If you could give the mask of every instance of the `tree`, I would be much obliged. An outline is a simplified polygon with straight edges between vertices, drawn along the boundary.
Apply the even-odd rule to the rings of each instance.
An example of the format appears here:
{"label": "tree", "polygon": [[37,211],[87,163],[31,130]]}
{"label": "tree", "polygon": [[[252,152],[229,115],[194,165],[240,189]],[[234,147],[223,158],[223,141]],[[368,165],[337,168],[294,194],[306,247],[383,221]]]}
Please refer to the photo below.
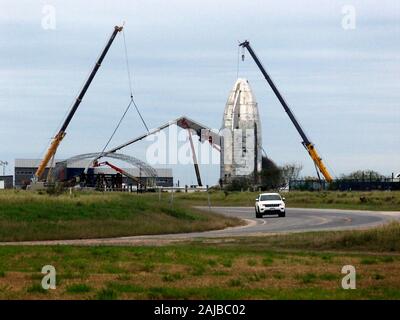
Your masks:
{"label": "tree", "polygon": [[351,174],[343,175],[341,177],[342,179],[357,180],[379,180],[382,176],[380,173],[373,170],[367,170],[369,169],[365,170],[359,170],[349,173]]}
{"label": "tree", "polygon": [[250,177],[237,177],[233,179],[232,180],[229,184],[227,184],[225,185],[224,190],[227,191],[239,191],[248,189],[252,185]]}
{"label": "tree", "polygon": [[306,176],[302,178],[302,180],[311,182],[318,181],[319,181],[318,177],[314,176]]}
{"label": "tree", "polygon": [[284,185],[281,168],[276,165],[272,160],[267,157],[262,157],[262,169],[260,173],[259,174],[262,189],[275,189],[280,187]]}
{"label": "tree", "polygon": [[288,184],[290,180],[298,180],[299,178],[300,173],[303,168],[303,166],[302,164],[290,163],[288,164],[286,164],[281,167],[282,174],[282,178],[283,178],[285,183]]}

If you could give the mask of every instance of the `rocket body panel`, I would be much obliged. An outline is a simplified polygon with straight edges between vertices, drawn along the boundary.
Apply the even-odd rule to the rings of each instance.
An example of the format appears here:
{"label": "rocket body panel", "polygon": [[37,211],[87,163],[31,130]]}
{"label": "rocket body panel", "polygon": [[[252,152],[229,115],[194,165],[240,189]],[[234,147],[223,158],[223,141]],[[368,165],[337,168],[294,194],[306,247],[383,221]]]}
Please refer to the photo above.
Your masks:
{"label": "rocket body panel", "polygon": [[221,168],[220,177],[224,182],[229,182],[236,177],[244,177],[251,176],[256,172],[261,172],[262,149],[261,126],[257,103],[247,79],[238,79],[235,84],[229,96],[225,107],[222,126],[221,130],[223,138],[223,142],[221,148]]}

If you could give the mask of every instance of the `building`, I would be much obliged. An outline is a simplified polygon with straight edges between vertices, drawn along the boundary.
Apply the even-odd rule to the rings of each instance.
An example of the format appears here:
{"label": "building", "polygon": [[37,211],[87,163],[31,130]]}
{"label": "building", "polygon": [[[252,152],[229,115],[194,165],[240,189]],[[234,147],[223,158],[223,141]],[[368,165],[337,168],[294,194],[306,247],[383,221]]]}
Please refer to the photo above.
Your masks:
{"label": "building", "polygon": [[[155,180],[156,186],[165,187],[173,187],[173,180],[172,169],[168,168],[154,168],[157,172],[157,176]],[[129,174],[142,180],[144,184],[146,184],[147,176],[137,168],[124,168],[123,170]],[[94,174],[115,175],[116,173],[112,168],[104,167],[98,167],[93,169]],[[123,183],[128,184],[136,185],[136,182],[131,179],[127,177],[123,177]]]}
{"label": "building", "polygon": [[[14,171],[15,181],[15,187],[20,188],[29,184],[37,169],[41,161],[40,159],[15,159],[15,167]],[[88,161],[79,161],[67,166],[62,173],[62,180],[68,180],[80,175],[85,171]],[[158,186],[168,187],[173,186],[173,180],[172,169],[168,168],[155,168],[157,175],[154,183]],[[88,174],[93,175],[98,175],[100,174],[108,176],[116,176],[118,173],[111,168],[105,167],[96,167],[94,168],[89,168]],[[135,177],[141,178],[141,181],[145,184],[148,178],[144,172],[140,172],[139,168],[123,168],[123,170]],[[123,183],[136,185],[136,182],[129,178],[123,176]],[[46,177],[49,173],[50,163],[46,168],[43,176]],[[55,163],[62,162],[59,160],[55,160]]]}
{"label": "building", "polygon": [[220,177],[224,183],[229,183],[233,178],[248,177],[256,178],[255,173],[261,172],[262,166],[262,147],[261,124],[259,116],[257,103],[247,79],[238,78],[229,96],[224,110],[222,127],[220,132],[223,138],[223,142],[221,145],[221,156]]}
{"label": "building", "polygon": [[0,176],[0,190],[5,189],[12,189],[13,187],[13,176],[11,175],[8,175],[4,176]]}

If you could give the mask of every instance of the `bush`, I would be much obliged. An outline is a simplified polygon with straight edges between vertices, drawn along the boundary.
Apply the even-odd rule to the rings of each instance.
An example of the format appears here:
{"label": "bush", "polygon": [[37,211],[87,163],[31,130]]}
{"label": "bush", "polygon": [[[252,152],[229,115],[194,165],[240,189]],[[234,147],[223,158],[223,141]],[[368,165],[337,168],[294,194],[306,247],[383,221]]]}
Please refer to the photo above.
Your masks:
{"label": "bush", "polygon": [[236,191],[247,190],[252,184],[250,180],[250,178],[244,177],[237,178],[233,179],[229,185],[228,183],[225,187],[225,191]]}
{"label": "bush", "polygon": [[46,189],[47,194],[54,196],[58,196],[64,193],[65,192],[65,188],[63,183],[56,183],[56,184],[48,186]]}

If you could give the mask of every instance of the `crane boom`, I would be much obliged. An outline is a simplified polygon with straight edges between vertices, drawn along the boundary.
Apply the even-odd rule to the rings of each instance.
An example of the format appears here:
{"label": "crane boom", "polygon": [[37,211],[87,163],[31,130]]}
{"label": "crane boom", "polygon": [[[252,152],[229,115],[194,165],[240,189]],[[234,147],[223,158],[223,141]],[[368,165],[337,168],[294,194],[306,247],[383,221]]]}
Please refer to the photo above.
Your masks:
{"label": "crane boom", "polygon": [[94,164],[95,167],[103,166],[106,165],[113,169],[119,173],[137,182],[140,182],[138,178],[130,174],[126,171],[114,165],[107,161],[101,162],[97,162],[97,160]]}
{"label": "crane boom", "polygon": [[294,125],[303,140],[302,144],[305,147],[316,166],[325,178],[327,182],[331,182],[333,179],[316,150],[314,145],[308,138],[291,110],[285,100],[268,74],[260,61],[250,45],[249,41],[244,41],[238,45],[247,49],[250,54],[270,86]]}
{"label": "crane boom", "polygon": [[110,37],[108,41],[96,63],[93,69],[85,83],[81,91],[72,107],[68,115],[59,131],[53,139],[49,148],[46,153],[37,170],[35,174],[35,179],[38,180],[42,177],[46,167],[50,160],[55,154],[58,147],[66,134],[66,130],[73,117],[79,106],[85,94],[97,72],[100,66],[116,36],[118,32],[122,31],[123,27],[121,26],[115,26],[113,32]]}

